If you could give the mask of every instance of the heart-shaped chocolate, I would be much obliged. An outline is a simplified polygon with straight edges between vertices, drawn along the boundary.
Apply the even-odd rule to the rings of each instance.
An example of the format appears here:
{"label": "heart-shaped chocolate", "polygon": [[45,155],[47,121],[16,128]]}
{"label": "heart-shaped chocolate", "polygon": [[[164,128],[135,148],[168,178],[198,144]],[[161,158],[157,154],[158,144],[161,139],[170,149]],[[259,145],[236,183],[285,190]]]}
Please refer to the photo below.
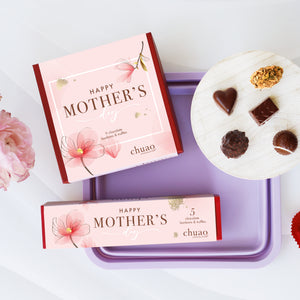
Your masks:
{"label": "heart-shaped chocolate", "polygon": [[218,106],[223,110],[229,115],[231,113],[237,97],[237,91],[233,88],[229,88],[224,91],[219,90],[214,93],[213,96],[214,99]]}

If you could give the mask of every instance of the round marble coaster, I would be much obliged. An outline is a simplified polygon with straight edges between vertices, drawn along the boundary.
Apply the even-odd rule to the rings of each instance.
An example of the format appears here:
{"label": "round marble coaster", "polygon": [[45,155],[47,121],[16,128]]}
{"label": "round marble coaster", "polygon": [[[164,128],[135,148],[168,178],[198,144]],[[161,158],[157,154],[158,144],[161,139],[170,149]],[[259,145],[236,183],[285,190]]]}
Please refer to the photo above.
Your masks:
{"label": "round marble coaster", "polygon": [[[217,167],[227,173],[234,176],[247,179],[264,179],[274,177],[287,171],[300,162],[300,68],[287,59],[270,52],[260,51],[251,51],[232,56],[218,63],[209,70],[199,84],[193,98],[191,110],[191,122],[194,135],[199,147],[208,159]],[[221,150],[222,138],[228,131],[238,130],[245,133],[249,140],[248,150],[238,158],[227,158]],[[282,78],[277,84],[270,88],[256,89],[250,81],[251,75],[260,68],[273,65],[280,66],[283,70]],[[295,134],[299,141],[299,147],[291,155],[281,155],[274,150],[273,143],[273,138],[280,130],[289,130]],[[259,126],[251,116],[249,112],[270,97],[279,110],[264,124]],[[216,103],[213,98],[214,91],[225,90],[231,87],[237,91],[237,97],[231,114],[227,115]]]}

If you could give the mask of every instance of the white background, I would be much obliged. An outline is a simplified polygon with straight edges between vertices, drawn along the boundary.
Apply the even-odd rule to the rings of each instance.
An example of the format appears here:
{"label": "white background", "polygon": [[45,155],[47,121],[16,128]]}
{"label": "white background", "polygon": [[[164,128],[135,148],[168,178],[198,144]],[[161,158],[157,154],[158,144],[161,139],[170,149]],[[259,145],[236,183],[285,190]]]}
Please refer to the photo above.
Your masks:
{"label": "white background", "polygon": [[32,131],[36,156],[36,164],[29,179],[22,183],[11,185],[8,192],[0,192],[0,299],[193,299],[299,299],[300,251],[290,235],[290,223],[293,216],[300,208],[300,165],[281,177],[282,197],[282,247],[279,256],[269,265],[260,269],[166,269],[110,271],[101,269],[90,262],[83,250],[77,249],[50,251],[41,250],[40,205],[49,200],[69,200],[81,198],[82,188],[81,184],[62,185],[55,159],[31,65],[43,61],[149,31],[153,33],[166,72],[198,71],[207,69],[221,59],[238,52],[255,49],[272,51],[291,59],[300,65],[300,1],[270,1],[256,0],[248,1],[210,0],[164,1],[160,0],[144,1],[96,1],[31,0],[23,1],[0,0],[0,91],[4,97],[0,107],[9,111],[29,125]]}

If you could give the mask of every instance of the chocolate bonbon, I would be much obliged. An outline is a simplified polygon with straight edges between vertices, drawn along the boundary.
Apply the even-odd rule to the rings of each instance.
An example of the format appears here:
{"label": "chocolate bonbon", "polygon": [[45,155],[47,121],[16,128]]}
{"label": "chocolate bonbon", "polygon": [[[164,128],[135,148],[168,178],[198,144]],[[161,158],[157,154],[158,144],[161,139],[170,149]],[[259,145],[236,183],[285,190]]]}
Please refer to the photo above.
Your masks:
{"label": "chocolate bonbon", "polygon": [[296,149],[298,145],[298,140],[295,134],[290,131],[286,130],[284,130],[279,132],[274,136],[273,140],[273,144],[275,151],[282,155],[288,155],[293,153]]}
{"label": "chocolate bonbon", "polygon": [[256,88],[261,89],[266,88],[270,88],[276,84],[281,80],[283,72],[283,68],[279,66],[272,65],[272,66],[263,67],[258,70],[251,75],[251,77],[250,81],[255,87]]}
{"label": "chocolate bonbon", "polygon": [[233,88],[229,88],[224,91],[220,90],[214,92],[213,97],[217,105],[225,112],[229,115],[231,114],[231,113],[237,97],[237,91]]}
{"label": "chocolate bonbon", "polygon": [[249,141],[248,137],[246,137],[245,132],[242,132],[238,130],[232,130],[234,131],[229,131],[224,137],[223,135],[221,149],[224,154],[227,158],[237,158],[244,154],[246,151],[248,147]]}
{"label": "chocolate bonbon", "polygon": [[274,103],[271,98],[268,98],[252,110],[249,112],[252,117],[254,120],[259,126],[262,125],[269,120],[272,116],[272,115],[278,111],[278,108]]}

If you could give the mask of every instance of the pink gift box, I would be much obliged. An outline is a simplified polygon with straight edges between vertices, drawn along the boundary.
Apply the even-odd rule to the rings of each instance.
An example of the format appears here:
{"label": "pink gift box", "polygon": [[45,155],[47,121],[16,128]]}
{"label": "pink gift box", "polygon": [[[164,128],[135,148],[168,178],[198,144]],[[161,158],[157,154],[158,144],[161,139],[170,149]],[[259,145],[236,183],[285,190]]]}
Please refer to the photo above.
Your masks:
{"label": "pink gift box", "polygon": [[193,196],[165,197],[112,201],[103,200],[99,201],[48,203],[41,207],[43,236],[43,248],[55,248],[117,246],[184,243],[203,242],[210,242],[222,239],[220,203],[220,196],[208,195],[191,195]]}
{"label": "pink gift box", "polygon": [[147,33],[113,43],[38,64],[33,66],[54,148],[62,179],[64,183],[77,181],[137,166],[154,161],[172,157],[183,151],[168,95],[164,77],[151,33]]}

